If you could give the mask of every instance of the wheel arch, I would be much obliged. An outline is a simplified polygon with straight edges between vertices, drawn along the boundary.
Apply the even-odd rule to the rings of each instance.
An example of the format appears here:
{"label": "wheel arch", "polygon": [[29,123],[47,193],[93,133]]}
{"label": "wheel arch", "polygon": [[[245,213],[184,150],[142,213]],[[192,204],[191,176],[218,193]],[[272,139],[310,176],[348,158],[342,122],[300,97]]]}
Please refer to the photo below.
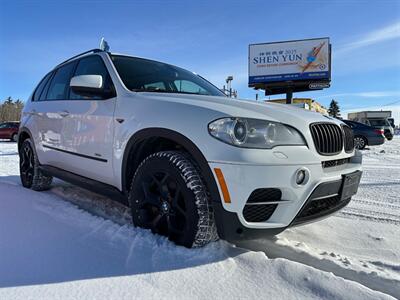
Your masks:
{"label": "wheel arch", "polygon": [[[143,149],[146,149],[146,144],[151,146],[158,142],[170,144],[166,146],[169,151],[168,146],[173,146],[186,152],[190,155],[199,169],[213,201],[221,202],[219,191],[212,172],[205,157],[197,146],[187,137],[182,134],[172,130],[163,128],[146,128],[135,133],[129,140],[125,148],[122,164],[121,177],[122,190],[126,195],[129,190],[130,179],[138,166],[144,157],[140,153],[149,153]],[[152,153],[157,152],[157,148],[155,148]]]}
{"label": "wheel arch", "polygon": [[[31,133],[29,129],[25,127],[21,127],[18,132],[18,148],[19,150],[22,144],[25,139],[30,138],[32,143],[34,143],[32,134]],[[36,149],[33,150],[36,151]]]}

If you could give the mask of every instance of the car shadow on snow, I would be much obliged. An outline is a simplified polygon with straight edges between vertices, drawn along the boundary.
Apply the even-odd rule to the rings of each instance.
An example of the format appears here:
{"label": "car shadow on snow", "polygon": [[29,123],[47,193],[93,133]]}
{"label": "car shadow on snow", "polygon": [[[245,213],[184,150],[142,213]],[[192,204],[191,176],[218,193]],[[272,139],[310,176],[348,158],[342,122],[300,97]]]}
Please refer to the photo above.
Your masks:
{"label": "car shadow on snow", "polygon": [[20,185],[18,176],[2,176],[0,182],[0,288],[65,282],[79,280],[119,276],[128,276],[176,270],[216,263],[244,253],[246,250],[233,247],[226,242],[219,241],[198,249],[189,249],[177,246],[164,237],[153,235],[150,231],[132,227],[126,207],[106,198],[60,181],[55,181],[51,190],[46,192],[35,192],[24,188]]}

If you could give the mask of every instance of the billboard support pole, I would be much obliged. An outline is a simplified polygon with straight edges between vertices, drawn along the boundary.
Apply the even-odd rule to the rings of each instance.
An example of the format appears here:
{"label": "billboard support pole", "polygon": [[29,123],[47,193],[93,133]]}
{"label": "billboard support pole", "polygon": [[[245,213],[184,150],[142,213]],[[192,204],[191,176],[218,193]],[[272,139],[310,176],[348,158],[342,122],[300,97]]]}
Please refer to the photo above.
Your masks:
{"label": "billboard support pole", "polygon": [[292,104],[293,95],[293,91],[291,90],[287,90],[286,95],[286,104]]}

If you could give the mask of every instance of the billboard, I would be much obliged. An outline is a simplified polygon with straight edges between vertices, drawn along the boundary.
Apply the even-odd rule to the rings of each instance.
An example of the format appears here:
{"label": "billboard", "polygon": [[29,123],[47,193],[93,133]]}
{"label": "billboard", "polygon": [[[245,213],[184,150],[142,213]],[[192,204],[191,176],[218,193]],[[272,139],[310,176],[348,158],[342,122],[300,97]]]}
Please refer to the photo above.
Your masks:
{"label": "billboard", "polygon": [[291,81],[314,81],[325,80],[330,81],[330,49],[329,38],[319,38],[317,39],[312,39],[271,43],[253,44],[249,45],[249,86],[253,86],[257,84],[264,84]]}

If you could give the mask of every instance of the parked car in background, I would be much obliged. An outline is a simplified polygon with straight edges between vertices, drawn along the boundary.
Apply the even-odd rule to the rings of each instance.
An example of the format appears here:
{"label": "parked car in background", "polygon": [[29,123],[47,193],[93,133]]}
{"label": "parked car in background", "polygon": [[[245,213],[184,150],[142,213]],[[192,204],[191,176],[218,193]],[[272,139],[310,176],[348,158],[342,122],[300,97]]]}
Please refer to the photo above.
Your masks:
{"label": "parked car in background", "polygon": [[367,145],[371,146],[383,144],[385,142],[384,129],[379,129],[354,121],[344,120],[342,121],[352,128],[354,135],[354,144],[356,149],[364,149]]}
{"label": "parked car in background", "polygon": [[394,133],[394,129],[388,118],[391,118],[392,112],[390,111],[364,111],[360,112],[348,113],[348,120],[359,122],[377,129],[384,129],[384,135],[388,140],[392,140]]}
{"label": "parked car in background", "polygon": [[19,122],[7,122],[3,123],[0,123],[0,139],[9,139],[12,141],[16,142],[18,138]]}
{"label": "parked car in background", "polygon": [[395,126],[395,122],[394,118],[388,118],[388,120],[390,124],[392,127],[393,128],[397,127]]}

